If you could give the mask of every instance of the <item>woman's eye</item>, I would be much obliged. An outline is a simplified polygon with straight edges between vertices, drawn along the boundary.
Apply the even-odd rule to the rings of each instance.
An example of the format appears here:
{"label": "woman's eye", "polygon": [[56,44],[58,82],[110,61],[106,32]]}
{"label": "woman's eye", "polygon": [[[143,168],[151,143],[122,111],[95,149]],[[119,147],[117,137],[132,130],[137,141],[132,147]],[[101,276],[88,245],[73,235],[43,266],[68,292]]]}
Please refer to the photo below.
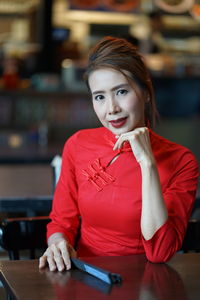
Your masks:
{"label": "woman's eye", "polygon": [[94,99],[98,101],[101,100],[105,99],[104,98],[104,96],[102,95],[96,95]]}
{"label": "woman's eye", "polygon": [[129,92],[125,89],[121,89],[117,91],[117,95],[125,95]]}

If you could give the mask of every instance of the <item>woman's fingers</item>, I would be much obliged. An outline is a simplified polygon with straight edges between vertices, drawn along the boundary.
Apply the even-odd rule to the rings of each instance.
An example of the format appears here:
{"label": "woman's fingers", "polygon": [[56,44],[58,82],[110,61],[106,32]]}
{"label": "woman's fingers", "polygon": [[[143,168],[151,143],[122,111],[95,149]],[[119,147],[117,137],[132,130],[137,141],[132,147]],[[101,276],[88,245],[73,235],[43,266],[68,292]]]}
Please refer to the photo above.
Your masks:
{"label": "woman's fingers", "polygon": [[71,267],[71,263],[69,249],[68,250],[69,245],[66,244],[68,243],[64,240],[60,242],[59,245],[61,253],[65,266],[65,267],[68,271]]}
{"label": "woman's fingers", "polygon": [[113,148],[113,150],[117,150],[120,149],[125,141],[129,141],[129,135],[127,134],[122,134],[118,139],[115,144]]}
{"label": "woman's fingers", "polygon": [[65,264],[62,256],[62,252],[60,248],[60,246],[61,242],[59,243],[57,244],[59,245],[52,244],[52,245],[51,249],[53,253],[53,260],[54,260],[53,264],[52,261],[50,261],[51,265],[50,267],[50,265],[49,264],[50,270],[52,265],[53,270],[54,268],[54,261],[56,266],[58,270],[59,271],[63,271],[65,268]]}
{"label": "woman's fingers", "polygon": [[54,257],[51,253],[51,255],[48,254],[47,256],[47,260],[49,267],[50,271],[55,271],[57,268],[56,261],[55,263]]}
{"label": "woman's fingers", "polygon": [[47,263],[47,257],[44,253],[43,256],[42,255],[39,259],[39,268],[41,269],[45,267]]}
{"label": "woman's fingers", "polygon": [[142,128],[137,128],[134,130],[120,135],[114,146],[113,150],[117,150],[121,148],[122,147],[124,142],[127,141],[129,142],[132,149],[132,151],[135,156],[136,160],[140,163],[143,161],[152,161],[153,159],[151,146],[149,136],[149,132],[148,128],[144,127],[140,127]]}
{"label": "woman's fingers", "polygon": [[71,267],[70,254],[68,249],[68,245],[66,240],[63,240],[57,243],[54,243],[48,247],[42,257],[40,257],[39,262],[39,268],[44,268],[47,264],[48,263],[50,271],[54,271],[57,269],[60,271],[62,271],[66,269],[69,270]]}
{"label": "woman's fingers", "polygon": [[50,254],[50,250],[49,247],[41,257],[40,256],[39,263],[39,267],[40,269],[44,268],[47,264],[47,262],[51,271],[54,271],[56,268],[55,262],[53,260],[53,256],[54,255]]}
{"label": "woman's fingers", "polygon": [[143,138],[142,139],[148,134],[148,128],[144,127],[139,127],[141,128],[137,128],[132,131],[121,134],[115,144],[113,148],[113,150],[115,150],[120,149],[123,145],[123,143],[127,141],[130,142],[131,145],[133,142],[138,140],[139,142],[139,138]]}
{"label": "woman's fingers", "polygon": [[113,150],[117,150],[121,148],[122,147],[124,142],[126,141],[130,142],[132,140],[136,138],[138,133],[133,131],[127,133],[125,133],[121,135],[120,135],[113,148]]}

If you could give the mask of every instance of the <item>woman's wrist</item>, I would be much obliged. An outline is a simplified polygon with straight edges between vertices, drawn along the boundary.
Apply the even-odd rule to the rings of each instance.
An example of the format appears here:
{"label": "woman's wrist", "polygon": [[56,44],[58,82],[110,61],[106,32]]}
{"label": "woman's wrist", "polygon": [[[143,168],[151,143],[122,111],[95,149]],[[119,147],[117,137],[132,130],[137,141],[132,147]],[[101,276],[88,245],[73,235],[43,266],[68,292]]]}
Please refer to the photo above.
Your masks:
{"label": "woman's wrist", "polygon": [[63,240],[63,239],[66,240],[67,243],[67,240],[64,234],[59,232],[56,233],[52,234],[48,239],[48,246],[53,245],[51,244],[57,243]]}
{"label": "woman's wrist", "polygon": [[154,158],[150,158],[152,159],[148,159],[142,160],[139,162],[141,169],[147,171],[145,170],[152,169],[150,170],[154,169],[158,169],[157,168],[156,162]]}

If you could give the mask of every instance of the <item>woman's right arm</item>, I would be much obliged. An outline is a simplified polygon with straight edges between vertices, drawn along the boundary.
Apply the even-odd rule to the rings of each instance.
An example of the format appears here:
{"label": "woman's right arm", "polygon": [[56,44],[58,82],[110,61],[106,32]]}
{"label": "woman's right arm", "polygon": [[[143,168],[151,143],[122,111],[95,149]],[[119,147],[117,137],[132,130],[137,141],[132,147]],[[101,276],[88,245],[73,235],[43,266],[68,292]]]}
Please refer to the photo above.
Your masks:
{"label": "woman's right arm", "polygon": [[47,239],[48,247],[44,253],[41,257],[39,261],[39,268],[43,268],[48,264],[51,271],[55,271],[57,269],[60,271],[71,268],[70,256],[75,256],[76,252],[72,246],[75,244],[78,228],[80,224],[80,215],[78,207],[77,198],[77,187],[75,171],[75,162],[74,154],[76,153],[74,146],[73,139],[69,139],[65,145],[63,152],[62,159],[62,163],[60,177],[55,190],[53,202],[52,210],[50,214],[51,222],[47,226]]}
{"label": "woman's right arm", "polygon": [[40,257],[39,262],[39,269],[44,268],[47,264],[49,267],[50,271],[54,271],[58,269],[60,271],[62,271],[66,269],[68,270],[71,268],[71,264],[70,257],[76,257],[76,252],[74,249],[69,243],[62,233],[55,233],[49,237],[48,242],[48,247],[42,256]]}

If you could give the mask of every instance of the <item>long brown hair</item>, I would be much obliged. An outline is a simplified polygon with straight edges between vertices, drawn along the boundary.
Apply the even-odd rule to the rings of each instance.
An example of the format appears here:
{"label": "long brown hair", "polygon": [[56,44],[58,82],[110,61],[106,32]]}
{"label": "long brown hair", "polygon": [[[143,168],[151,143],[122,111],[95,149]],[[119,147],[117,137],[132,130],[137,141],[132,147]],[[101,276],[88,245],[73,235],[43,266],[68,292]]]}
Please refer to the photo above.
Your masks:
{"label": "long brown hair", "polygon": [[154,91],[151,80],[149,72],[144,62],[143,58],[134,45],[126,40],[121,38],[116,38],[108,36],[100,40],[96,45],[91,51],[89,55],[88,64],[86,71],[84,75],[84,79],[89,87],[88,82],[88,78],[91,72],[98,69],[103,68],[112,68],[122,73],[132,85],[132,86],[137,85],[141,90],[145,92],[146,97],[145,106],[145,114],[146,126],[155,125],[155,121],[157,117],[157,111],[155,102]]}

